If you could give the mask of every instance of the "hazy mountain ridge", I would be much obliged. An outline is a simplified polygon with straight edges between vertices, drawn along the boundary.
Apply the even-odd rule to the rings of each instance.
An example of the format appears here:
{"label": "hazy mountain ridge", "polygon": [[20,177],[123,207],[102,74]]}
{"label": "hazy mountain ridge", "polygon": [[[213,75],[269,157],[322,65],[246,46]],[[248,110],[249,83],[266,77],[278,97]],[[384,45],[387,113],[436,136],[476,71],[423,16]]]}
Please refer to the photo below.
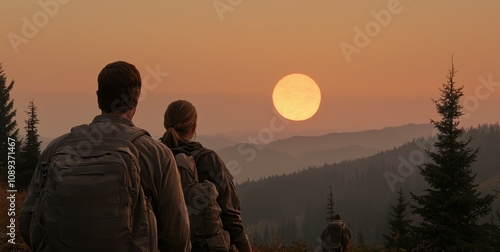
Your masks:
{"label": "hazy mountain ridge", "polygon": [[[419,153],[423,153],[421,146],[429,146],[430,140],[424,145],[422,139],[417,139],[400,147],[385,151],[369,157],[304,170],[287,175],[273,176],[262,180],[244,183],[237,186],[242,204],[243,219],[253,239],[259,240],[266,231],[291,240],[303,239],[316,246],[316,240],[326,224],[325,219],[325,210],[328,187],[332,185],[335,203],[334,209],[342,214],[355,235],[362,229],[368,242],[379,243],[387,228],[387,218],[390,211],[389,206],[394,203],[399,187],[403,188],[406,197],[410,202],[409,190],[419,195],[427,185],[420,174],[416,165],[411,162]],[[498,152],[500,148],[500,127],[498,124],[468,130],[466,135],[474,138],[469,147],[481,149],[472,170],[477,173],[476,182],[482,192],[492,193],[496,190],[500,190],[500,156]],[[390,187],[385,175],[390,173],[402,179],[394,184],[394,192]],[[403,165],[409,174],[403,174],[398,171],[398,167]],[[496,199],[493,210],[500,210],[500,200]]]}
{"label": "hazy mountain ridge", "polygon": [[319,136],[296,136],[272,142],[266,145],[262,145],[240,144],[223,149],[218,152],[222,159],[227,163],[237,163],[239,166],[238,172],[233,174],[236,182],[240,183],[247,180],[253,180],[272,175],[295,172],[310,166],[321,166],[327,163],[337,163],[346,160],[359,158],[369,156],[388,149],[403,145],[403,144],[416,138],[430,136],[433,128],[430,124],[409,124],[404,126],[386,128],[378,130],[372,130],[356,132],[340,133],[331,133]]}
{"label": "hazy mountain ridge", "polygon": [[315,166],[322,164],[329,164],[345,160],[350,160],[371,155],[378,152],[378,149],[371,148],[367,148],[362,146],[355,145],[338,148],[334,148],[325,150],[319,150],[302,153],[299,157],[306,163]]}
{"label": "hazy mountain ridge", "polygon": [[431,124],[408,124],[395,127],[389,127],[377,130],[370,130],[354,132],[336,133],[331,133],[319,136],[297,136],[282,140],[275,141],[268,144],[266,148],[283,152],[293,155],[299,155],[306,152],[336,148],[340,148],[353,145],[358,145],[367,148],[380,150],[384,150],[400,146],[406,142],[418,137],[428,137],[431,135],[433,128]]}
{"label": "hazy mountain ridge", "polygon": [[201,143],[206,147],[212,149],[216,151],[238,144],[238,141],[230,138],[231,137],[227,136],[220,134],[221,135],[206,136],[202,136],[196,137],[195,141],[197,141]]}

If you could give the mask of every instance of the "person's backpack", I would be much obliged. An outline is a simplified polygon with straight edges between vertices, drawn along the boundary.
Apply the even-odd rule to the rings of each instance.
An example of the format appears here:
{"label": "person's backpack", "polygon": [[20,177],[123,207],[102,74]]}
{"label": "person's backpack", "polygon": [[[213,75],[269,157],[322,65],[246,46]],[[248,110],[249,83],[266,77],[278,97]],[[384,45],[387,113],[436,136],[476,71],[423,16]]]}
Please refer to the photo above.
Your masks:
{"label": "person's backpack", "polygon": [[[83,125],[72,128],[70,137],[59,145],[49,163],[45,165],[42,174],[42,179],[30,230],[33,252],[41,249],[51,251],[146,251],[157,248],[156,227],[156,220],[151,207],[147,202],[141,183],[138,151],[132,142],[141,136],[150,134],[145,131],[137,128],[128,129],[118,133],[116,137],[110,138],[95,126]],[[96,133],[102,137],[95,137]]]}
{"label": "person's backpack", "polygon": [[343,247],[344,242],[344,224],[340,222],[331,222],[327,227],[325,233],[325,237],[323,237],[323,246],[326,250],[327,251],[341,251]]}
{"label": "person's backpack", "polygon": [[181,179],[186,205],[188,209],[191,232],[191,238],[193,246],[202,247],[206,245],[211,251],[229,251],[230,243],[229,233],[223,229],[223,225],[220,217],[221,213],[221,209],[217,202],[218,192],[216,186],[211,182],[207,180],[200,182],[198,176],[196,165],[198,158],[211,151],[206,148],[201,150],[197,150],[191,153],[180,152],[175,155],[175,159],[178,167]]}

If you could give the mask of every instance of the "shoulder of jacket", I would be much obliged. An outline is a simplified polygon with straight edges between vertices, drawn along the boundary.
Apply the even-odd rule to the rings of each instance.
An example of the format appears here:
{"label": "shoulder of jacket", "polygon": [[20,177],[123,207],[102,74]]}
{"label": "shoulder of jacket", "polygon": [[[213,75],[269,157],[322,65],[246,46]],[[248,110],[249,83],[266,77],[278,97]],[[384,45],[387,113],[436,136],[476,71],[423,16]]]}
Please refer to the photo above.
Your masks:
{"label": "shoulder of jacket", "polygon": [[173,155],[171,150],[164,144],[160,141],[153,138],[149,135],[142,135],[133,141],[133,143],[136,147],[138,149],[139,153],[146,153],[148,157],[149,156],[152,155],[157,155],[154,153],[157,153],[161,155],[167,155],[167,157],[169,157],[173,158]]}
{"label": "shoulder of jacket", "polygon": [[144,144],[146,144],[152,147],[152,148],[156,148],[167,152],[172,153],[172,152],[169,147],[164,144],[160,141],[155,139],[148,135],[144,135],[140,137],[136,140]]}
{"label": "shoulder of jacket", "polygon": [[70,139],[71,135],[71,132],[69,132],[56,138],[51,141],[45,148],[41,153],[40,158],[41,160],[46,159],[50,159],[54,154],[57,149],[57,148],[61,147],[61,143],[62,143],[66,140]]}
{"label": "shoulder of jacket", "polygon": [[195,159],[208,155],[208,154],[217,155],[214,151],[205,147],[203,147],[192,151],[191,153],[192,155]]}

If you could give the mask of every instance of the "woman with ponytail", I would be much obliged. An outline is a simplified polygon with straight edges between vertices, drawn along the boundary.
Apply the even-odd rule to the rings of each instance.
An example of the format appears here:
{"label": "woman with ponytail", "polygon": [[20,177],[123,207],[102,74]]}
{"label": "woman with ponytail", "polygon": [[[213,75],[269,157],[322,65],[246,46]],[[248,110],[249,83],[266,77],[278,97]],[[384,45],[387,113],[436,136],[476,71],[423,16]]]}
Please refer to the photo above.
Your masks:
{"label": "woman with ponytail", "polygon": [[[168,106],[164,116],[164,126],[166,131],[160,140],[171,149],[174,154],[183,153],[193,156],[195,161],[198,175],[198,179],[201,183],[206,180],[214,184],[218,193],[217,202],[221,210],[220,218],[225,232],[229,233],[230,240],[227,249],[223,249],[217,248],[217,251],[232,251],[231,247],[235,247],[240,252],[251,252],[250,245],[240,215],[241,211],[239,198],[236,192],[232,176],[219,156],[213,151],[202,146],[202,144],[194,141],[196,135],[197,117],[197,113],[195,108],[190,102],[183,100],[179,100],[173,102]],[[215,248],[210,248],[207,242],[197,240],[192,233],[193,252],[203,251],[215,251]]]}

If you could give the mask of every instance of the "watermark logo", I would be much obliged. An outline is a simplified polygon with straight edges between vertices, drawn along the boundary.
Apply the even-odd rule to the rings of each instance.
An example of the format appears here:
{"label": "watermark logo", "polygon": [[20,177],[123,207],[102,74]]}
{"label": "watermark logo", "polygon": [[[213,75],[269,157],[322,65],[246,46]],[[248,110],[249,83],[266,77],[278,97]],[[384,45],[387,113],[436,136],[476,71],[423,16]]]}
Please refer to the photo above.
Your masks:
{"label": "watermark logo", "polygon": [[157,64],[154,69],[150,66],[146,66],[146,69],[147,73],[142,79],[142,83],[141,94],[138,101],[142,101],[146,99],[148,92],[153,90],[157,88],[164,80],[164,78],[167,78],[170,74],[169,72],[165,72],[160,70],[160,66],[161,65]]}
{"label": "watermark logo", "polygon": [[465,111],[463,118],[466,119],[470,117],[472,112],[474,112],[478,110],[480,106],[480,102],[489,99],[494,92],[497,87],[500,87],[500,81],[493,81],[492,73],[491,75],[490,73],[486,79],[484,76],[478,76],[477,80],[478,79],[481,84],[476,86],[474,94],[466,97],[463,102],[463,107]]}
{"label": "watermark logo", "polygon": [[221,22],[225,20],[225,14],[228,12],[232,12],[239,6],[243,3],[243,0],[214,0],[213,2],[213,6]]}
{"label": "watermark logo", "polygon": [[364,48],[368,46],[374,38],[380,35],[382,28],[386,28],[392,21],[393,16],[400,14],[404,9],[404,8],[401,4],[400,0],[390,0],[387,4],[387,8],[382,10],[377,11],[373,10],[369,12],[374,19],[368,22],[361,28],[357,26],[354,27],[354,31],[355,33],[352,44],[343,41],[339,45],[342,52],[347,62],[352,63],[352,54],[360,54]]}
{"label": "watermark logo", "polygon": [[[419,139],[414,142],[419,148],[411,152],[406,159],[403,155],[399,155],[398,158],[399,163],[397,169],[397,173],[387,171],[384,173],[384,177],[392,193],[396,191],[395,185],[398,183],[404,183],[407,178],[414,174],[417,167],[422,164],[426,161],[426,155],[425,151],[428,150],[432,152],[435,149],[434,144],[436,140],[437,134],[433,134],[434,137],[429,139]],[[434,133],[438,130],[434,129]]]}
{"label": "watermark logo", "polygon": [[7,228],[8,243],[12,244],[16,244],[16,196],[17,190],[15,185],[16,177],[16,164],[15,160],[16,152],[16,140],[9,137],[7,140],[8,148],[7,146],[8,154],[7,152],[8,179],[7,184],[8,182],[7,196],[8,194],[7,201],[8,207],[7,214],[9,218],[9,224]]}
{"label": "watermark logo", "polygon": [[18,54],[20,50],[19,47],[23,44],[28,44],[30,40],[34,38],[39,32],[39,30],[43,28],[48,25],[50,19],[55,17],[59,12],[62,5],[65,5],[71,1],[69,0],[39,0],[38,3],[41,9],[33,14],[31,18],[24,16],[21,18],[22,24],[20,33],[10,32],[6,35],[15,53]]}
{"label": "watermark logo", "polygon": [[[269,122],[268,127],[264,127],[259,130],[256,135],[251,135],[247,137],[247,142],[241,143],[237,146],[237,150],[239,154],[243,156],[247,156],[244,160],[250,163],[256,159],[258,152],[264,150],[266,145],[272,142],[275,138],[275,134],[283,131],[290,122],[290,121],[279,115],[277,111],[273,110],[275,115],[271,118]],[[243,169],[239,162],[235,160],[231,160],[226,163],[228,169],[234,177],[238,175],[243,171]]]}

